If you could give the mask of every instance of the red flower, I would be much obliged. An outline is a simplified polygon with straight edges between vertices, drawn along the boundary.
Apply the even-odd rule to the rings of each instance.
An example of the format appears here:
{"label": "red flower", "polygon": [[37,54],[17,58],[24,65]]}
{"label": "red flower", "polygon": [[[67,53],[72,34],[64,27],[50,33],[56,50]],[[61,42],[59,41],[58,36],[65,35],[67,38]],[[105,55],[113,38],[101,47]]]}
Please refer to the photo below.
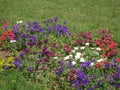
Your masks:
{"label": "red flower", "polygon": [[67,53],[70,53],[71,51],[70,47],[67,45],[65,45],[64,48]]}
{"label": "red flower", "polygon": [[96,63],[96,67],[99,68],[100,68],[101,64],[101,62],[97,62],[99,63]]}
{"label": "red flower", "polygon": [[116,43],[112,41],[110,45],[109,46],[110,49],[114,48],[116,45]]}
{"label": "red flower", "polygon": [[73,80],[75,80],[75,76],[73,75],[71,75],[70,78],[71,82]]}
{"label": "red flower", "polygon": [[117,61],[118,62],[120,63],[120,58],[118,58]]}
{"label": "red flower", "polygon": [[56,48],[56,43],[52,43],[51,47],[54,48]]}
{"label": "red flower", "polygon": [[103,59],[106,55],[104,54],[102,54]]}
{"label": "red flower", "polygon": [[5,38],[5,36],[3,34],[1,37],[0,35],[0,40],[2,40],[2,42]]}

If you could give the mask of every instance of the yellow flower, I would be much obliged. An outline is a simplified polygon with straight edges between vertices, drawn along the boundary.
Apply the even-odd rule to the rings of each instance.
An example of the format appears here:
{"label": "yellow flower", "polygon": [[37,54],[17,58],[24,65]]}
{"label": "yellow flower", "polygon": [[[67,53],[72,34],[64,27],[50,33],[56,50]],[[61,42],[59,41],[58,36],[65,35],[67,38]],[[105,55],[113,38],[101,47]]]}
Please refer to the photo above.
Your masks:
{"label": "yellow flower", "polygon": [[13,57],[9,57],[7,61],[9,63],[14,61],[14,58]]}
{"label": "yellow flower", "polygon": [[2,58],[0,58],[0,66],[1,68],[4,64],[4,59]]}

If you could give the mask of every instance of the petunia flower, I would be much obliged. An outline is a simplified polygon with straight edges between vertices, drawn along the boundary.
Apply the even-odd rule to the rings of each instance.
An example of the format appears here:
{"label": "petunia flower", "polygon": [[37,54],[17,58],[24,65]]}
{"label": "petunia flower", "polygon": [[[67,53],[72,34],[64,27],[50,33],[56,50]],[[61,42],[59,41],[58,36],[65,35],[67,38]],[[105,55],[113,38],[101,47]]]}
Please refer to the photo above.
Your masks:
{"label": "petunia flower", "polygon": [[80,58],[80,62],[85,62],[85,60],[82,56],[82,58]]}
{"label": "petunia flower", "polygon": [[72,65],[75,65],[77,63],[74,61],[72,61]]}
{"label": "petunia flower", "polygon": [[83,46],[79,48],[82,50],[84,50],[86,48]]}

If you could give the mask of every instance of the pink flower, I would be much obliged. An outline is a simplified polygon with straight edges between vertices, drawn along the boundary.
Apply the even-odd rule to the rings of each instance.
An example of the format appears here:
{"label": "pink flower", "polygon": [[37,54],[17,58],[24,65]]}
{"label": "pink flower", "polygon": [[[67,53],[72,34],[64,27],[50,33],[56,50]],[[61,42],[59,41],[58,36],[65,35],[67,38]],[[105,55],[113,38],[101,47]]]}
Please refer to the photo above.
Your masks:
{"label": "pink flower", "polygon": [[64,48],[67,53],[70,53],[71,51],[70,47],[67,45],[65,45]]}

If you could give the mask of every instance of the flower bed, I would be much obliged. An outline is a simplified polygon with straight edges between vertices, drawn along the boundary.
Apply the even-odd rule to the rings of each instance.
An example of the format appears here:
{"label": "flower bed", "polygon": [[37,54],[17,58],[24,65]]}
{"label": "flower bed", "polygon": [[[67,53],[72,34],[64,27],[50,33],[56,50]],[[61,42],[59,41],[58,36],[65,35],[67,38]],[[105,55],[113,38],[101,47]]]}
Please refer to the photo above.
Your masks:
{"label": "flower bed", "polygon": [[12,56],[14,56],[14,59],[8,59],[6,64],[2,64],[4,60],[2,58],[0,62],[0,66],[1,70],[9,68],[19,69],[23,74],[26,79],[31,81],[38,82],[41,84],[45,83],[49,89],[64,89],[93,90],[105,88],[105,89],[114,88],[120,88],[120,60],[119,55],[117,51],[117,43],[113,40],[109,30],[104,29],[102,30],[98,30],[95,34],[91,32],[82,32],[78,34],[77,35],[70,32],[68,27],[67,26],[66,21],[62,24],[57,23],[58,19],[59,18],[53,18],[55,19],[51,19],[44,21],[44,23],[42,27],[38,22],[28,22],[18,21],[15,25],[11,26],[7,24],[0,26],[5,29],[1,34],[0,39],[0,43],[2,50],[5,50],[10,51]]}

